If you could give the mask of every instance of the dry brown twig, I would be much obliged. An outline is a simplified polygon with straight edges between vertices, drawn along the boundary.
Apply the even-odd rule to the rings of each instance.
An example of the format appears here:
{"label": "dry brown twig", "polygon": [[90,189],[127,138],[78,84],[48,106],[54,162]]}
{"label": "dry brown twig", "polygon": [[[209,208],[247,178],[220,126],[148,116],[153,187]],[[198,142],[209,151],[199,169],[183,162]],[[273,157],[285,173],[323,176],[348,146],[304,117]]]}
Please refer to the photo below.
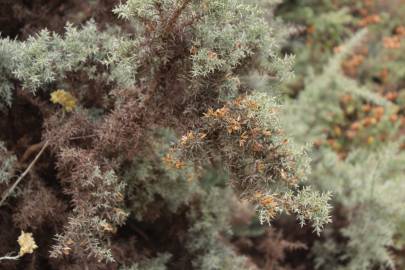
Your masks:
{"label": "dry brown twig", "polygon": [[49,144],[49,141],[45,141],[43,144],[41,149],[34,159],[25,170],[19,177],[11,187],[11,188],[6,191],[5,191],[0,202],[0,207],[1,207],[10,194],[11,194],[21,181],[29,172],[35,164],[39,158],[42,154]]}

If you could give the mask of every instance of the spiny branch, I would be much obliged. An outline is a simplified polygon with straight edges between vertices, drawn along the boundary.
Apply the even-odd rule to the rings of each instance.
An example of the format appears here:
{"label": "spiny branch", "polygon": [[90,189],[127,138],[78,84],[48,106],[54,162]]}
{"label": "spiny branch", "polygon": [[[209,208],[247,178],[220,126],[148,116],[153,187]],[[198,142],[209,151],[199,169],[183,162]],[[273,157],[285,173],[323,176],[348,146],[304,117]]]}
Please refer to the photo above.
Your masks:
{"label": "spiny branch", "polygon": [[162,32],[167,34],[171,32],[178,18],[181,14],[183,11],[191,1],[192,0],[184,0],[179,8],[176,9],[170,18],[164,29],[164,31]]}

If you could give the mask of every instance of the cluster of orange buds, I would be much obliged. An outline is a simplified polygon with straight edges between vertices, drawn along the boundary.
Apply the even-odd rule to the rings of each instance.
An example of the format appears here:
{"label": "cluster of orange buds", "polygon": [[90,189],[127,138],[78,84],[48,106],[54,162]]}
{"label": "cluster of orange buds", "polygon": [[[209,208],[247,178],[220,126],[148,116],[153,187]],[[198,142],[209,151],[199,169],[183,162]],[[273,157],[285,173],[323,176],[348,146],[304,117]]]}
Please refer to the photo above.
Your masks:
{"label": "cluster of orange buds", "polygon": [[113,233],[115,234],[117,232],[117,228],[111,224],[105,221],[102,221],[100,224],[100,226],[104,232]]}
{"label": "cluster of orange buds", "polygon": [[185,167],[186,165],[185,163],[181,161],[174,158],[173,157],[171,154],[167,154],[163,157],[163,161],[166,166],[172,168],[181,169]]}
{"label": "cluster of orange buds", "polygon": [[174,165],[175,168],[177,169],[181,169],[185,167],[186,165],[185,163],[179,160],[176,160],[175,164]]}
{"label": "cluster of orange buds", "polygon": [[376,106],[378,107],[373,108],[372,112],[373,116],[377,119],[377,121],[381,120],[381,119],[383,116],[385,111],[384,107],[380,106]]}
{"label": "cluster of orange buds", "polygon": [[308,26],[306,30],[308,34],[313,34],[316,30],[315,26],[313,25],[309,25],[311,26]]}
{"label": "cluster of orange buds", "polygon": [[231,102],[238,107],[242,106],[242,104],[245,100],[245,97],[244,96],[240,96],[238,97]]}
{"label": "cluster of orange buds", "polygon": [[352,101],[353,99],[352,95],[346,94],[347,95],[343,95],[340,99],[342,103],[346,104]]}
{"label": "cluster of orange buds", "polygon": [[337,54],[343,51],[345,47],[344,45],[340,45],[335,47],[334,46],[333,51],[336,55]]}
{"label": "cluster of orange buds", "polygon": [[313,145],[317,148],[318,148],[323,145],[324,141],[320,138],[316,139],[313,143]]}
{"label": "cluster of orange buds", "polygon": [[247,141],[247,140],[249,137],[246,131],[244,131],[240,136],[239,142],[239,146],[242,147],[244,146]]}
{"label": "cluster of orange buds", "polygon": [[255,127],[253,128],[248,132],[250,133],[252,138],[254,139],[258,138],[261,134],[261,129],[259,127]]}
{"label": "cluster of orange buds", "polygon": [[342,145],[337,141],[334,139],[328,139],[327,142],[332,149],[336,151],[340,151],[342,149]]}
{"label": "cluster of orange buds", "polygon": [[374,117],[367,116],[369,117],[365,117],[362,122],[362,124],[364,127],[368,127],[374,125],[378,122],[376,118]]}
{"label": "cluster of orange buds", "polygon": [[395,101],[398,97],[398,93],[394,91],[390,91],[386,93],[385,96],[386,99],[391,101]]}
{"label": "cluster of orange buds", "polygon": [[350,129],[354,131],[358,131],[362,126],[361,127],[361,123],[357,122],[353,122],[350,126]]}
{"label": "cluster of orange buds", "polygon": [[233,105],[235,105],[238,107],[243,107],[253,111],[257,111],[259,108],[259,106],[255,100],[252,100],[247,98],[243,96],[240,96],[232,101]]}
{"label": "cluster of orange buds", "polygon": [[383,44],[384,48],[389,49],[399,49],[401,46],[401,41],[399,36],[395,35],[395,36],[388,37],[384,37],[383,40]]}
{"label": "cluster of orange buds", "polygon": [[226,119],[227,125],[227,130],[229,134],[231,134],[238,131],[242,129],[240,122],[240,116],[236,119],[230,117]]}
{"label": "cluster of orange buds", "polygon": [[368,7],[372,7],[374,4],[374,0],[364,0],[362,1],[364,5]]}
{"label": "cluster of orange buds", "polygon": [[361,129],[362,125],[361,123],[356,121],[357,122],[353,122],[350,126],[350,129],[345,132],[345,134],[348,139],[352,139],[356,136],[358,131]]}
{"label": "cluster of orange buds", "polygon": [[350,76],[355,76],[357,75],[358,67],[364,62],[365,58],[363,55],[359,54],[356,54],[346,60],[342,63],[342,67],[345,73],[346,74]]}
{"label": "cluster of orange buds", "polygon": [[372,108],[370,104],[365,104],[363,105],[362,106],[362,111],[366,113],[370,112]]}
{"label": "cluster of orange buds", "polygon": [[265,209],[266,209],[267,214],[269,217],[271,219],[275,217],[277,213],[278,204],[275,197],[271,195],[265,195],[260,192],[256,192],[255,197],[259,205]]}
{"label": "cluster of orange buds", "polygon": [[405,37],[405,26],[397,26],[395,29],[395,35],[399,36],[400,37]]}
{"label": "cluster of orange buds", "polygon": [[397,114],[392,114],[389,118],[389,120],[393,123],[397,122],[399,118]]}
{"label": "cluster of orange buds", "polygon": [[348,130],[345,132],[345,136],[350,140],[355,138],[357,134],[357,132],[353,130]]}
{"label": "cluster of orange buds", "polygon": [[252,146],[252,150],[255,152],[260,152],[264,150],[264,148],[263,144],[260,143],[256,141],[255,140]]}
{"label": "cluster of orange buds", "polygon": [[382,82],[386,82],[388,80],[389,72],[387,68],[383,68],[379,73],[379,76],[382,81]]}
{"label": "cluster of orange buds", "polygon": [[335,126],[333,129],[334,134],[339,137],[340,136],[342,135],[342,130],[339,126]]}
{"label": "cluster of orange buds", "polygon": [[252,100],[246,100],[244,103],[247,108],[253,111],[257,111],[259,108],[259,106],[256,101]]}
{"label": "cluster of orange buds", "polygon": [[222,108],[215,110],[214,110],[211,108],[208,109],[207,113],[204,113],[204,117],[209,118],[213,118],[222,119],[226,117],[229,113],[230,112],[229,108],[225,107],[222,107]]}
{"label": "cluster of orange buds", "polygon": [[371,15],[369,15],[365,17],[358,22],[358,26],[363,27],[373,24],[377,24],[381,22],[381,17],[379,15],[375,14]]}
{"label": "cluster of orange buds", "polygon": [[[255,140],[260,136],[268,137],[272,135],[272,132],[268,130],[264,129],[263,130],[257,127],[255,127],[248,132],[248,131],[244,131],[240,136],[239,142],[239,146],[242,147],[245,145],[247,141],[250,137],[254,140]],[[256,147],[255,149],[257,149]]]}

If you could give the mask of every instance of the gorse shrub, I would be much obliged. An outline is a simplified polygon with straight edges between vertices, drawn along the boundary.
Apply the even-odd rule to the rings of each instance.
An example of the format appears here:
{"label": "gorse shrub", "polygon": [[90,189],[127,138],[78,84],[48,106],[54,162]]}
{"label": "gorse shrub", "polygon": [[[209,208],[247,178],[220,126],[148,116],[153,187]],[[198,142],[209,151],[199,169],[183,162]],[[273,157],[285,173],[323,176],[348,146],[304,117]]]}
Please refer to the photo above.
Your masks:
{"label": "gorse shrub", "polygon": [[[42,140],[40,144],[29,148],[28,153],[48,148],[47,156],[21,185],[23,195],[14,200],[8,200],[10,213],[16,213],[19,205],[25,210],[16,214],[15,221],[46,237],[53,237],[53,243],[39,244],[39,249],[50,253],[50,265],[56,269],[61,266],[111,269],[123,266],[133,269],[252,269],[254,264],[237,253],[230,244],[232,209],[235,199],[250,201],[256,207],[261,222],[269,223],[281,213],[294,214],[302,226],[308,221],[318,234],[330,220],[328,202],[330,195],[313,190],[303,182],[308,177],[309,161],[305,148],[297,147],[278,124],[281,109],[274,96],[276,91],[259,92],[252,87],[254,79],[269,89],[277,88],[284,79],[291,77],[292,57],[279,55],[282,38],[288,31],[270,14],[264,14],[259,8],[237,0],[129,0],[113,9],[123,27],[112,26],[100,31],[93,20],[78,28],[68,23],[64,35],[43,30],[24,41],[0,40],[1,78],[0,94],[4,113],[13,113],[19,102],[27,102],[38,110],[42,129],[38,131]],[[36,217],[25,214],[34,207],[46,207],[36,195],[36,190],[50,194],[45,199],[54,201],[51,212],[38,208]],[[1,159],[2,185],[12,174],[11,161]],[[49,225],[55,235],[42,231]],[[29,206],[23,202],[32,200]]]}
{"label": "gorse shrub", "polygon": [[[298,60],[297,79],[287,84],[288,94],[294,98],[287,101],[286,113],[281,123],[285,124],[290,135],[303,144],[312,139],[316,147],[312,154],[312,171],[309,177],[320,191],[329,190],[334,194],[332,217],[334,225],[327,228],[322,238],[317,240],[311,251],[315,269],[401,269],[405,266],[397,254],[403,252],[403,211],[404,199],[400,194],[403,189],[403,141],[401,137],[403,126],[401,122],[403,107],[401,99],[404,78],[400,67],[394,71],[391,67],[404,64],[399,54],[403,51],[403,38],[398,31],[405,22],[399,14],[405,9],[403,4],[394,5],[394,1],[357,1],[353,6],[353,1],[287,1],[279,10],[285,17],[305,26],[305,42],[299,42],[288,48],[301,56]],[[325,20],[333,23],[334,27],[325,27]],[[325,37],[330,41],[325,43]]]}
{"label": "gorse shrub", "polygon": [[[280,108],[275,104],[273,100],[264,94],[255,94],[248,97],[242,97],[232,101],[223,107],[215,110],[210,109],[204,115],[201,127],[196,131],[191,131],[182,137],[178,147],[180,151],[186,158],[196,160],[200,162],[221,157],[230,174],[233,184],[241,193],[242,197],[255,201],[258,207],[261,222],[269,222],[278,214],[284,212],[296,214],[301,224],[304,225],[306,220],[312,220],[315,231],[320,232],[324,224],[329,222],[328,210],[325,206],[329,198],[328,194],[320,196],[308,188],[294,192],[297,188],[300,181],[304,181],[309,169],[309,160],[304,150],[300,150],[289,144],[288,139],[281,135],[282,131],[279,127],[277,112]],[[204,152],[208,153],[207,157]]]}

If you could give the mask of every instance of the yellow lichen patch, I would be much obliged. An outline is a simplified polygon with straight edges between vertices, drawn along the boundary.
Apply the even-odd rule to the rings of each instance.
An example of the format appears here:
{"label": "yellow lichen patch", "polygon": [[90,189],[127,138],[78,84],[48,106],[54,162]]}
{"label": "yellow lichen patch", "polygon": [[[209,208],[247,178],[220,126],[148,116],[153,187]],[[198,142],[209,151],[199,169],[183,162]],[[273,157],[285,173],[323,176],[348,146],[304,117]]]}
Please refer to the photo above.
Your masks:
{"label": "yellow lichen patch", "polygon": [[21,231],[21,233],[17,241],[20,246],[19,255],[20,256],[22,256],[26,254],[30,254],[33,253],[34,250],[38,248],[33,237],[32,238],[32,233],[26,233],[23,231]]}
{"label": "yellow lichen patch", "polygon": [[51,102],[55,104],[59,104],[63,107],[65,111],[69,112],[73,110],[76,106],[76,99],[68,92],[64,90],[57,90],[51,93]]}

